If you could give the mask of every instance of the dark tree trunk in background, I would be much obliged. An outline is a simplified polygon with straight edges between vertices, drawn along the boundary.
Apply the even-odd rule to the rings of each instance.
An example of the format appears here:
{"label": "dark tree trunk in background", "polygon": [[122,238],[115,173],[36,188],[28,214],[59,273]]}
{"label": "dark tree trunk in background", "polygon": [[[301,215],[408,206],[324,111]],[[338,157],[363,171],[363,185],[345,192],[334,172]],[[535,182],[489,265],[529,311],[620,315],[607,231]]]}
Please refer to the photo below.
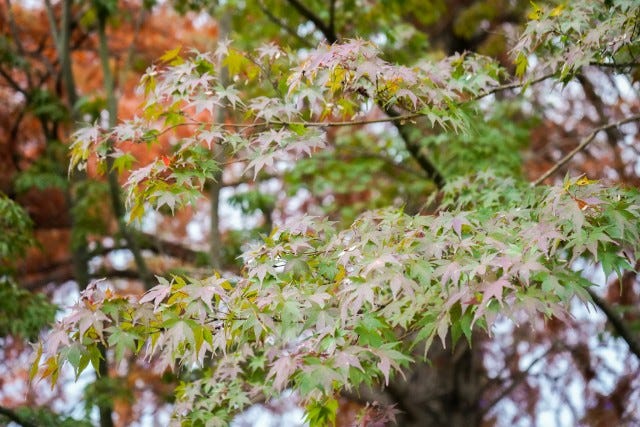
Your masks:
{"label": "dark tree trunk in background", "polygon": [[482,361],[482,354],[479,341],[474,342],[472,348],[464,341],[459,342],[453,351],[450,346],[444,350],[439,340],[434,342],[427,356],[432,364],[419,364],[406,375],[406,381],[399,376],[385,392],[397,403],[397,408],[403,412],[398,417],[398,426],[426,426],[468,427],[479,426],[481,422],[480,398],[486,374]]}
{"label": "dark tree trunk in background", "polygon": [[[405,376],[396,376],[385,389],[374,389],[364,388],[354,394],[347,393],[346,398],[351,401],[356,400],[363,404],[376,402],[384,406],[393,404],[398,413],[396,417],[397,425],[404,427],[470,427],[481,426],[483,419],[482,396],[488,380],[483,363],[482,336],[474,336],[473,347],[462,339],[452,351],[450,342],[444,350],[439,340],[434,341],[428,353],[429,363],[419,363],[412,365],[411,369],[405,371]],[[339,419],[338,426],[351,425],[355,418],[356,409],[350,418]],[[423,348],[417,348],[414,357],[415,361],[423,358]],[[343,409],[348,411],[348,404]]]}

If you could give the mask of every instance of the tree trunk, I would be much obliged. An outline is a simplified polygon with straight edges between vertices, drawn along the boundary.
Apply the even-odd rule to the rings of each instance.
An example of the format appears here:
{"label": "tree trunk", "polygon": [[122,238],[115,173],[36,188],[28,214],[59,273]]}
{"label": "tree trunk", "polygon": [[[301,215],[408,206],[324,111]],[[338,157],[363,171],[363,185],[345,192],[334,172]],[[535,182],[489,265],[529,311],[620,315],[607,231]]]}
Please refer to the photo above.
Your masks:
{"label": "tree trunk", "polygon": [[[417,363],[409,370],[405,371],[405,376],[396,376],[385,389],[361,389],[357,396],[347,394],[346,398],[351,401],[356,400],[362,404],[377,402],[383,405],[393,405],[398,412],[396,416],[396,425],[404,427],[471,427],[480,426],[482,422],[481,396],[487,379],[482,360],[482,336],[474,336],[473,348],[462,338],[452,351],[450,341],[445,349],[439,340],[435,339],[428,353],[429,363]],[[351,425],[356,418],[357,410],[352,410],[352,404],[345,404],[342,409],[352,413],[339,415],[338,425]],[[423,357],[423,348],[417,348],[414,357],[417,361]]]}
{"label": "tree trunk", "polygon": [[460,341],[452,352],[450,346],[443,350],[441,342],[436,340],[427,354],[431,364],[420,363],[411,371],[406,373],[406,381],[399,377],[385,390],[398,403],[398,409],[404,412],[398,416],[398,426],[419,426],[424,427],[433,426],[466,427],[479,426],[481,422],[480,397],[486,374],[482,361],[482,354],[477,339],[472,348],[466,341]]}

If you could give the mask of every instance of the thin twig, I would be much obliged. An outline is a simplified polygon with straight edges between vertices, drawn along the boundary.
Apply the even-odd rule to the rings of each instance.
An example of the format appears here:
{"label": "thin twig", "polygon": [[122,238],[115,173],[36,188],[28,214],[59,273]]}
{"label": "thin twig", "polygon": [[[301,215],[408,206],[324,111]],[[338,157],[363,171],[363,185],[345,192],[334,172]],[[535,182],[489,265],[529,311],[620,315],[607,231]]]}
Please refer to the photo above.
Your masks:
{"label": "thin twig", "polygon": [[288,3],[294,8],[304,17],[313,23],[318,30],[322,32],[330,45],[338,41],[337,36],[333,30],[320,19],[317,15],[298,0],[287,0]]}
{"label": "thin twig", "polygon": [[640,66],[640,62],[633,62],[617,63],[613,62],[609,63],[595,62],[590,62],[589,65],[591,66],[609,68],[622,68],[635,67]]}
{"label": "thin twig", "polygon": [[512,89],[515,89],[523,87],[527,87],[538,83],[548,79],[552,77],[557,73],[554,72],[543,75],[534,79],[525,81],[518,82],[514,82],[498,86],[488,91],[473,98],[465,102],[471,102],[476,101],[496,93]]}
{"label": "thin twig", "polygon": [[[9,25],[13,40],[18,52],[22,57],[26,57],[26,51],[21,41],[21,37],[19,33],[12,7],[11,0],[6,0],[8,11],[7,10],[8,15]],[[29,87],[33,87],[33,83],[31,74],[25,70],[25,74]]]}
{"label": "thin twig", "polygon": [[634,115],[618,121],[597,127],[592,132],[582,139],[579,145],[557,162],[542,175],[531,184],[533,186],[539,185],[545,180],[552,175],[559,169],[567,163],[578,153],[587,147],[595,138],[599,132],[618,127],[624,124],[640,120],[640,115]]}
{"label": "thin twig", "polygon": [[308,40],[298,34],[298,32],[281,19],[278,17],[265,6],[262,0],[258,0],[258,5],[261,10],[271,22],[284,30],[299,41],[306,47],[313,47],[313,44]]}
{"label": "thin twig", "polygon": [[532,368],[549,355],[553,351],[557,349],[559,345],[554,343],[542,354],[536,358],[523,370],[518,372],[518,374],[513,377],[510,384],[500,392],[500,394],[493,399],[489,403],[486,407],[482,408],[480,418],[481,419],[498,403],[507,396],[520,384],[526,379],[528,374]]}
{"label": "thin twig", "polygon": [[2,68],[0,68],[0,76],[2,76],[6,81],[15,91],[20,93],[24,95],[26,97],[25,98],[29,99],[29,94],[27,90],[22,88],[11,76],[9,73]]}

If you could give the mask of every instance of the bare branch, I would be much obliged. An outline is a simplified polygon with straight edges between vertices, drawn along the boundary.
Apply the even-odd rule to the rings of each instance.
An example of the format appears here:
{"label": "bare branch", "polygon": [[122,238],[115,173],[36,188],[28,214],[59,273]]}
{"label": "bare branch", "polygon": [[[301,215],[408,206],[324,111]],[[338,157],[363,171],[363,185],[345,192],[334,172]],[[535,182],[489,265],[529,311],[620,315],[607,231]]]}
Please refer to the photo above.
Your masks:
{"label": "bare branch", "polygon": [[603,312],[614,329],[627,344],[631,352],[640,360],[640,342],[627,326],[622,318],[616,313],[611,305],[592,290],[587,288],[587,291],[591,297],[595,305]]}
{"label": "bare branch", "polygon": [[532,186],[539,185],[552,175],[559,169],[567,163],[578,153],[587,147],[595,138],[599,132],[618,127],[624,124],[636,121],[640,121],[640,115],[634,115],[618,121],[595,128],[592,132],[582,139],[579,145],[557,162],[548,170],[532,183]]}
{"label": "bare branch", "polygon": [[613,62],[609,63],[595,62],[590,62],[589,65],[591,66],[607,68],[624,68],[635,67],[640,66],[640,62],[629,62],[617,63]]}
{"label": "bare branch", "polygon": [[[12,8],[11,0],[6,0],[8,11],[9,26],[12,35],[13,41],[17,49],[19,54],[24,57],[26,56],[26,52],[23,45],[21,41],[21,37],[18,30]],[[32,78],[30,74],[25,71],[26,78],[29,86],[33,86]]]}
{"label": "bare branch", "polygon": [[11,88],[12,88],[17,92],[21,93],[22,94],[28,99],[29,97],[29,93],[18,84],[11,76],[7,71],[2,68],[0,68],[0,75],[4,78]]}
{"label": "bare branch", "polygon": [[[147,233],[137,232],[135,236],[141,249],[150,251],[157,254],[170,256],[186,263],[192,263],[197,261],[197,259],[206,254],[203,252],[190,248],[179,243],[164,239],[162,239],[155,235]],[[89,252],[89,258],[104,256],[116,250],[129,250],[130,248],[125,244],[105,247],[101,246]]]}
{"label": "bare branch", "polygon": [[338,41],[338,38],[333,29],[322,21],[313,11],[308,8],[298,0],[287,0],[288,3],[294,8],[304,17],[313,23],[318,30],[322,32],[330,45]]}
{"label": "bare branch", "polygon": [[304,46],[309,47],[314,46],[308,40],[298,34],[298,32],[281,19],[271,12],[264,4],[262,0],[258,1],[258,5],[261,10],[266,16],[270,21],[301,42]]}
{"label": "bare branch", "polygon": [[57,27],[55,16],[52,4],[51,5],[51,0],[44,0],[47,17],[49,22],[51,36],[57,49],[59,49],[59,45],[60,41],[59,40],[60,36],[59,31]]}
{"label": "bare branch", "polygon": [[560,347],[559,343],[554,343],[543,353],[532,361],[527,367],[512,378],[510,384],[506,387],[482,409],[480,419],[481,419],[499,402],[513,392],[515,388],[525,380],[532,368],[544,359],[554,351]]}

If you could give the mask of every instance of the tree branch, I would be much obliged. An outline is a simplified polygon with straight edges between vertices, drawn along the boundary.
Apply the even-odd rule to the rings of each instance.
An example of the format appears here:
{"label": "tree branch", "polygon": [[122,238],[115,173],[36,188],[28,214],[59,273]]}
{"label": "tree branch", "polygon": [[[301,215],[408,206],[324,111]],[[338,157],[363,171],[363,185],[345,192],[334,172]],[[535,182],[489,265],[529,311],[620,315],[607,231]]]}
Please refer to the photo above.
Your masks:
{"label": "tree branch", "polygon": [[261,10],[272,23],[279,27],[302,43],[305,47],[313,47],[312,43],[311,43],[305,38],[300,36],[295,29],[291,27],[285,22],[279,18],[268,9],[264,4],[262,0],[258,0],[258,5]]}
{"label": "tree branch", "polygon": [[494,406],[507,396],[520,384],[526,379],[531,369],[550,354],[558,347],[558,343],[554,343],[542,354],[533,360],[527,367],[512,378],[510,384],[501,391],[498,396],[491,400],[481,411],[480,419],[482,419]]}
{"label": "tree branch", "polygon": [[[141,249],[148,250],[158,254],[166,255],[180,260],[186,263],[195,263],[200,259],[206,259],[206,252],[195,250],[175,242],[161,239],[154,235],[145,233],[137,232],[135,238],[138,239]],[[59,263],[46,267],[37,271],[26,273],[20,276],[19,282],[24,289],[31,290],[35,290],[50,283],[61,283],[70,280],[75,280],[75,274],[73,266],[73,259],[71,258]],[[131,250],[127,245],[118,245],[110,247],[99,247],[87,253],[87,260],[96,257],[105,256],[114,251],[119,250]],[[136,272],[127,275],[127,278],[132,278],[136,279],[140,278],[140,274]],[[101,278],[106,274],[103,272],[100,276]]]}
{"label": "tree branch", "polygon": [[[112,208],[118,225],[118,229],[126,241],[132,254],[141,279],[144,283],[147,290],[153,287],[154,281],[149,271],[144,258],[141,253],[139,246],[124,218],[125,214],[125,210],[120,195],[120,191],[117,173],[113,166],[114,159],[111,155],[113,151],[113,142],[110,138],[107,142],[107,155],[108,181]],[[117,112],[117,101],[115,95],[114,77],[109,64],[109,59],[108,42],[106,32],[106,21],[108,17],[104,12],[98,10],[98,25],[99,55],[103,73],[103,83],[107,105],[107,109],[109,116],[109,127],[112,128],[116,126]]]}
{"label": "tree branch", "polygon": [[51,5],[51,0],[44,0],[46,13],[49,23],[51,36],[55,45],[57,50],[59,47],[59,37],[60,37],[58,28],[57,28],[55,16],[52,4]]}
{"label": "tree branch", "polygon": [[[209,254],[209,259],[211,267],[216,270],[220,270],[222,266],[222,242],[220,230],[220,219],[219,215],[220,205],[220,194],[222,187],[223,169],[221,168],[215,172],[209,183],[210,215]],[[223,9],[221,14],[218,19],[219,31],[219,39],[226,39],[231,35],[232,25],[232,19],[231,10],[228,6]],[[224,149],[217,143],[212,149],[212,156],[216,163],[220,164],[224,164],[226,159]],[[214,122],[218,125],[223,125],[225,121],[226,112],[226,106],[220,104],[215,111]],[[217,66],[221,71],[219,75],[219,82],[224,88],[228,84],[229,78],[227,68],[223,67],[221,57]]]}
{"label": "tree branch", "polygon": [[144,249],[150,250],[160,254],[165,254],[183,261],[193,263],[205,253],[185,246],[181,244],[167,240],[163,240],[152,234],[138,232],[137,237],[140,242],[140,246]]}
{"label": "tree branch", "polygon": [[[601,125],[606,123],[605,119],[608,115],[603,101],[597,93],[593,83],[591,81],[585,74],[578,74],[577,79],[581,84],[586,97],[592,104],[598,115],[598,124]],[[609,144],[610,145],[614,155],[614,162],[615,168],[622,179],[626,178],[625,164],[622,158],[621,148],[617,141],[622,139],[621,131],[617,128],[610,128],[605,130]]]}
{"label": "tree branch", "polygon": [[594,62],[590,62],[589,65],[591,66],[607,68],[624,68],[635,67],[640,66],[640,62],[627,62],[619,63],[611,62],[613,63]]}
{"label": "tree branch", "polygon": [[10,87],[14,89],[15,91],[20,93],[24,95],[28,102],[29,98],[29,94],[26,89],[21,88],[19,84],[13,79],[9,73],[2,68],[0,66],[0,76],[1,76],[6,80]]}
{"label": "tree branch", "polygon": [[335,8],[336,0],[329,0],[329,22],[328,29],[331,34],[336,34],[335,27]]}
{"label": "tree branch", "polygon": [[[400,135],[404,141],[407,149],[412,156],[417,162],[428,178],[432,180],[438,188],[442,188],[445,183],[444,177],[438,169],[436,165],[431,161],[424,147],[410,135],[410,128],[398,121],[393,121]],[[393,108],[386,108],[385,111],[389,117],[396,118],[400,116]]]}
{"label": "tree branch", "polygon": [[582,139],[579,145],[561,159],[531,184],[532,186],[539,185],[552,175],[559,169],[567,163],[578,153],[587,147],[595,138],[598,133],[612,128],[616,128],[624,124],[636,121],[640,121],[640,115],[634,115],[618,121],[595,128],[592,132]]}
{"label": "tree branch", "polygon": [[20,425],[24,427],[37,427],[37,425],[25,419],[19,415],[13,410],[0,405],[0,416],[3,416],[9,420]]}
{"label": "tree branch", "polygon": [[[22,43],[21,39],[16,23],[12,7],[11,0],[6,0],[7,6],[7,10],[10,30],[16,47],[19,53],[22,57],[26,57],[26,52]],[[28,83],[28,86],[32,87],[33,85],[32,78],[30,74],[25,71],[26,78]]]}
{"label": "tree branch", "polygon": [[640,360],[640,342],[629,329],[622,318],[616,313],[611,305],[592,290],[587,288],[587,291],[591,297],[595,305],[603,312],[614,329],[628,345],[631,352]]}
{"label": "tree branch", "polygon": [[288,3],[294,8],[304,17],[313,23],[318,30],[322,32],[330,45],[338,41],[338,38],[333,29],[329,26],[324,23],[313,11],[308,8],[298,0],[287,0]]}
{"label": "tree branch", "polygon": [[[139,245],[141,249],[150,251],[160,255],[166,255],[180,260],[186,263],[194,263],[201,257],[206,256],[206,252],[204,252],[189,248],[178,243],[167,240],[163,240],[154,235],[140,232],[136,232],[135,238],[139,241]],[[101,246],[89,252],[89,258],[105,256],[114,251],[121,250],[131,250],[126,244],[106,247]]]}

